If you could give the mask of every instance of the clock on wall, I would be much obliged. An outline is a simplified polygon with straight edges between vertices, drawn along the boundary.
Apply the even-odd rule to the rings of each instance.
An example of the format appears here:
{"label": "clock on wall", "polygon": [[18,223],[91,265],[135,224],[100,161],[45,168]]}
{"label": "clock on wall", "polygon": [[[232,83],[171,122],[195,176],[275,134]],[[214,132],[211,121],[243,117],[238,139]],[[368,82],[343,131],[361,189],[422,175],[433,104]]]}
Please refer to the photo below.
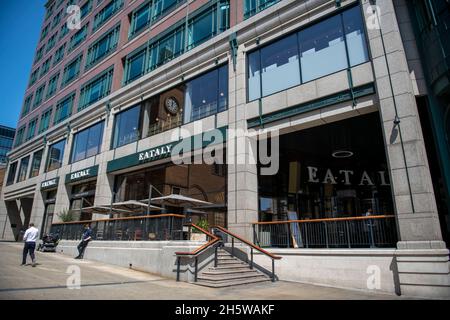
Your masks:
{"label": "clock on wall", "polygon": [[175,115],[177,114],[179,110],[179,106],[178,102],[175,97],[168,97],[165,101],[165,107],[168,112],[173,115]]}

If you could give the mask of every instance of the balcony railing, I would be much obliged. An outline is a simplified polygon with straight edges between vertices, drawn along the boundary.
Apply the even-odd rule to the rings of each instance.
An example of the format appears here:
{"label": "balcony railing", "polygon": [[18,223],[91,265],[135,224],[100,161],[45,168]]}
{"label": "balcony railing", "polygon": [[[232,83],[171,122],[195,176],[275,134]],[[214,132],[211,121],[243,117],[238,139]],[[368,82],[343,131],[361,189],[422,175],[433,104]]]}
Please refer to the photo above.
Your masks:
{"label": "balcony railing", "polygon": [[271,222],[258,222],[253,224],[254,242],[261,247],[298,248],[391,248],[396,247],[397,239],[397,234],[394,215],[379,215],[372,216],[325,219],[303,220],[273,221]]}
{"label": "balcony railing", "polygon": [[170,116],[168,113],[168,118],[165,120],[160,119],[156,119],[156,123],[150,124],[149,129],[148,136],[156,135],[157,134],[174,128],[178,127],[182,125],[182,111],[181,111],[174,116]]}
{"label": "balcony railing", "polygon": [[183,240],[183,227],[184,215],[170,214],[163,214],[159,215],[154,215],[133,217],[95,220],[81,221],[61,223],[53,223],[49,233],[58,234],[61,240],[81,240],[85,224],[89,224],[92,229],[92,238],[95,240],[140,241],[138,240],[152,241],[175,240]]}

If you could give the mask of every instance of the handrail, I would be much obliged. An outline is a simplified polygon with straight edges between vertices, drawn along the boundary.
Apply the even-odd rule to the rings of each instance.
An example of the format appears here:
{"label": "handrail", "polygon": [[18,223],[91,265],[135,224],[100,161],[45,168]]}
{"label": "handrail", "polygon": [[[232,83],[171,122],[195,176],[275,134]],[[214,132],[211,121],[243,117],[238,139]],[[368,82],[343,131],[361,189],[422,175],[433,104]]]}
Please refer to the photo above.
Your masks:
{"label": "handrail", "polygon": [[219,226],[216,226],[215,228],[228,235],[232,237],[232,255],[234,255],[234,238],[251,247],[251,258],[250,269],[253,269],[253,250],[255,249],[269,257],[272,261],[272,272],[271,279],[272,277],[272,282],[275,282],[275,260],[279,260],[283,258],[272,254],[250,242],[246,240],[224,228]]}
{"label": "handrail", "polygon": [[225,233],[237,239],[260,252],[268,256],[273,259],[278,260],[282,259],[282,257],[278,256],[276,256],[272,254],[250,242],[234,234],[228,230],[223,228],[223,227],[218,226],[214,227]]}
{"label": "handrail", "polygon": [[198,272],[198,256],[202,253],[208,248],[220,241],[220,239],[213,234],[202,228],[194,224],[190,224],[189,227],[193,227],[201,232],[211,238],[207,243],[201,246],[195,250],[191,252],[174,252],[177,257],[177,281],[179,281],[180,277],[180,262],[181,256],[191,256],[195,257],[195,282],[197,282]]}
{"label": "handrail", "polygon": [[322,222],[344,221],[363,220],[379,219],[388,218],[395,218],[395,216],[393,215],[377,215],[375,216],[366,216],[354,217],[332,218],[311,219],[297,220],[286,220],[278,221],[258,222],[254,222],[251,224],[258,225],[282,224],[291,223],[301,223]]}
{"label": "handrail", "polygon": [[191,252],[175,252],[175,255],[194,256],[199,254],[208,247],[213,244],[219,241],[220,239],[214,235],[200,227],[194,224],[190,224],[190,226],[191,226],[205,234],[211,238],[211,240],[206,243],[195,250]]}
{"label": "handrail", "polygon": [[74,221],[66,222],[62,222],[52,223],[52,225],[61,225],[78,224],[82,224],[100,222],[109,221],[128,220],[145,219],[149,219],[167,217],[172,217],[185,218],[185,215],[173,214],[158,214],[160,215],[155,215],[135,216],[131,217],[115,218],[106,219],[90,220]]}

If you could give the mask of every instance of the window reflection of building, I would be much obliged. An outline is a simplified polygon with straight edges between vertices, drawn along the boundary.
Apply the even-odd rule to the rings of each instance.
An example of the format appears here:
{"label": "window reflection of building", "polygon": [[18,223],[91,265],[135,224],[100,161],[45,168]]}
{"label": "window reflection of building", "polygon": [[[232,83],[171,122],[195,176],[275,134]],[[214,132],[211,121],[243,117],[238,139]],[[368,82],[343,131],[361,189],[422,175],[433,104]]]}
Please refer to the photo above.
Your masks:
{"label": "window reflection of building", "polygon": [[280,171],[274,176],[259,176],[260,212],[260,221],[288,220],[288,212],[296,212],[299,219],[331,218],[363,215],[370,207],[375,214],[393,214],[391,193],[381,130],[377,112],[369,115],[359,117],[288,134],[280,136]]}
{"label": "window reflection of building", "polygon": [[71,209],[75,217],[75,221],[92,220],[92,213],[83,212],[83,208],[91,207],[94,205],[95,197],[96,185],[96,181],[89,182],[75,185],[72,188],[71,205]]}
{"label": "window reflection of building", "polygon": [[48,234],[50,230],[55,212],[55,206],[57,193],[57,189],[53,190],[51,190],[46,192],[45,191],[43,196],[44,200],[45,208],[43,221],[43,225],[41,229],[41,237]]}

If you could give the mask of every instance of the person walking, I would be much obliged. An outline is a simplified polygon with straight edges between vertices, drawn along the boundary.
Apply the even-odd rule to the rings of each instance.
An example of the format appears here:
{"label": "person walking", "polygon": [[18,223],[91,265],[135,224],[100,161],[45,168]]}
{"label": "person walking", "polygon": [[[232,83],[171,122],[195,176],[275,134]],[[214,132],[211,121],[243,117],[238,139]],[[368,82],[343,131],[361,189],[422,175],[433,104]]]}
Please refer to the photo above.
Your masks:
{"label": "person walking", "polygon": [[76,259],[83,259],[84,253],[87,246],[90,240],[91,242],[92,238],[92,229],[91,229],[89,224],[87,224],[83,227],[85,227],[82,237],[82,240],[77,247],[79,253],[77,257],[74,258]]}
{"label": "person walking", "polygon": [[32,267],[36,267],[36,261],[34,252],[36,247],[36,242],[38,238],[39,231],[38,230],[34,225],[33,223],[30,223],[28,228],[25,232],[23,239],[25,243],[24,246],[23,253],[22,266],[26,265],[26,261],[28,254],[29,254],[32,260]]}

